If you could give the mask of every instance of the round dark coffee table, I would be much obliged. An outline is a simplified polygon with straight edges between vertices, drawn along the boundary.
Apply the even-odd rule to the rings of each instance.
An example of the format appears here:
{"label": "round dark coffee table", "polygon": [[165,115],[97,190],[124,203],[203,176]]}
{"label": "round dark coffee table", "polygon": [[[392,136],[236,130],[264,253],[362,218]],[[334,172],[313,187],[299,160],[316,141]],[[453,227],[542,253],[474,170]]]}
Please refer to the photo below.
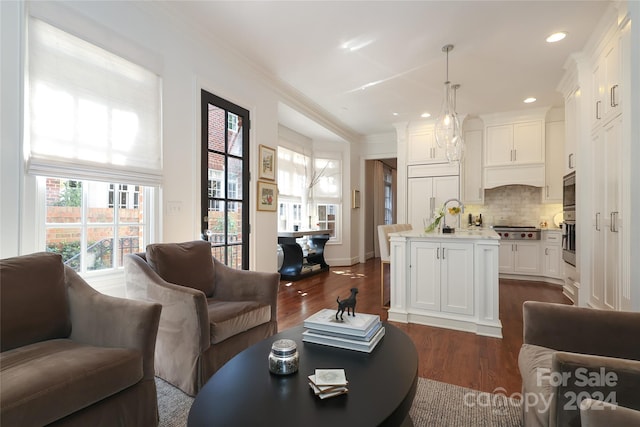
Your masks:
{"label": "round dark coffee table", "polygon": [[[197,395],[189,414],[187,427],[238,427],[261,426],[287,427],[380,426],[401,426],[407,418],[416,391],[418,372],[418,356],[414,344],[406,334],[392,325],[385,323],[385,335],[371,354],[302,342],[303,327],[299,326],[282,332],[250,347],[237,355],[216,372]],[[308,384],[308,375],[313,374],[316,368],[344,368],[349,382],[347,394],[322,400],[314,395]],[[283,338],[296,340],[300,357],[298,373],[287,376],[272,375],[268,369],[268,357],[273,341]]]}

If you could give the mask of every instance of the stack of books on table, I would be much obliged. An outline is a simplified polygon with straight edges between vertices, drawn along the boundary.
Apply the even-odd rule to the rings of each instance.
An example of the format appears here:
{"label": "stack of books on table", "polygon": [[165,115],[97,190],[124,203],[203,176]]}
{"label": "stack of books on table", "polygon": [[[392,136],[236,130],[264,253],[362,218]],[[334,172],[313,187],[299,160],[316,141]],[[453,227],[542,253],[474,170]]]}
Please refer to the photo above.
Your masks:
{"label": "stack of books on table", "polygon": [[370,353],[374,349],[385,333],[385,328],[383,327],[379,316],[365,313],[358,313],[354,316],[344,314],[343,319],[339,316],[336,320],[336,310],[324,309],[305,319],[303,326],[308,329],[303,332],[303,342],[306,342],[325,345]]}
{"label": "stack of books on table", "polygon": [[348,385],[344,369],[316,369],[314,375],[309,375],[309,385],[316,395],[321,399],[332,397],[347,393],[348,391],[347,385]]}

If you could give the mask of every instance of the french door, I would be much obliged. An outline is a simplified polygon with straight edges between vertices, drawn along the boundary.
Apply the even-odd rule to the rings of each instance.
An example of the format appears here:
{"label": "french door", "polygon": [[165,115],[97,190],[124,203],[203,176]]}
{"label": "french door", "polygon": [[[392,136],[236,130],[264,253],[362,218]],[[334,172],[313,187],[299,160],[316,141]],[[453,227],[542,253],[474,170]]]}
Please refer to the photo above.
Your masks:
{"label": "french door", "polygon": [[201,226],[203,238],[211,242],[213,257],[231,267],[241,269],[248,269],[249,265],[248,253],[249,217],[249,111],[204,90],[201,91],[202,154],[201,173]]}

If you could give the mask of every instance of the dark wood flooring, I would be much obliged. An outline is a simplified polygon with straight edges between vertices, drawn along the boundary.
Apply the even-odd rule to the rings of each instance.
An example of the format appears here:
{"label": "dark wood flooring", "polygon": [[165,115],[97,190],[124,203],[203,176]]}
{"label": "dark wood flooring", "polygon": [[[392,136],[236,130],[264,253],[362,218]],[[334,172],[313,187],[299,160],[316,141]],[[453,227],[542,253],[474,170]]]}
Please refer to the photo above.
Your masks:
{"label": "dark wood flooring", "polygon": [[[571,303],[562,293],[561,287],[540,282],[500,279],[500,317],[503,328],[503,339],[499,339],[446,329],[412,324],[393,323],[411,337],[419,353],[419,376],[487,392],[494,392],[499,389],[508,394],[520,392],[521,382],[517,361],[519,350],[522,344],[522,305],[525,300],[532,300],[563,303]],[[357,311],[381,315],[382,320],[387,320],[387,311],[381,306],[380,285],[380,261],[376,258],[363,263],[348,267],[331,267],[329,272],[321,273],[295,282],[281,281],[278,300],[278,323],[281,331],[302,323],[305,318],[323,308],[337,308],[336,297],[347,298],[351,287],[357,287],[359,291],[357,298]]]}

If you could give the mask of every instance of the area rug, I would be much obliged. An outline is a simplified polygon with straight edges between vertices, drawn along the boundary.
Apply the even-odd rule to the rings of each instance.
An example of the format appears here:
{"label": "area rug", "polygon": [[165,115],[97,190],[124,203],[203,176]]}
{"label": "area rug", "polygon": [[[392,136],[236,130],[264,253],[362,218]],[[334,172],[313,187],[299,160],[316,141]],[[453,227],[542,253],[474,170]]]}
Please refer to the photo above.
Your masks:
{"label": "area rug", "polygon": [[[443,427],[519,427],[522,423],[519,402],[502,394],[491,394],[423,378],[419,378],[416,394],[410,413],[414,427],[434,426]],[[160,427],[185,427],[189,411],[193,402],[192,398],[164,381],[156,378],[160,419]]]}

